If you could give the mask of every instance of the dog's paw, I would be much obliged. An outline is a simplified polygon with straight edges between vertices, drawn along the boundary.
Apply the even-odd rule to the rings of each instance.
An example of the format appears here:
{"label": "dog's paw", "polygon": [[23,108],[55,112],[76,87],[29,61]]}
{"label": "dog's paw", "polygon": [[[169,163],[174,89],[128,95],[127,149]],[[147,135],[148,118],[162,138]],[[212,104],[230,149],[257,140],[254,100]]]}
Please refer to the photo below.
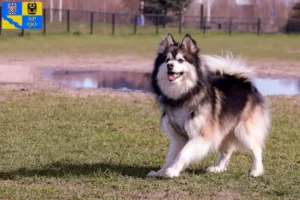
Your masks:
{"label": "dog's paw", "polygon": [[169,178],[171,178],[178,177],[180,173],[181,172],[173,168],[168,168],[165,172],[164,177]]}
{"label": "dog's paw", "polygon": [[146,175],[149,177],[153,177],[160,176],[158,175],[160,174],[155,171],[151,171]]}
{"label": "dog's paw", "polygon": [[226,168],[222,168],[217,166],[211,166],[209,167],[208,167],[206,171],[209,172],[215,173],[224,172],[228,170]]}
{"label": "dog's paw", "polygon": [[160,170],[156,172],[157,171],[152,171],[147,174],[148,177],[155,177],[170,178],[178,177],[180,173],[179,171],[173,168],[169,168],[165,170]]}
{"label": "dog's paw", "polygon": [[264,171],[262,170],[253,170],[250,172],[250,176],[254,177],[258,177],[263,175],[264,173]]}

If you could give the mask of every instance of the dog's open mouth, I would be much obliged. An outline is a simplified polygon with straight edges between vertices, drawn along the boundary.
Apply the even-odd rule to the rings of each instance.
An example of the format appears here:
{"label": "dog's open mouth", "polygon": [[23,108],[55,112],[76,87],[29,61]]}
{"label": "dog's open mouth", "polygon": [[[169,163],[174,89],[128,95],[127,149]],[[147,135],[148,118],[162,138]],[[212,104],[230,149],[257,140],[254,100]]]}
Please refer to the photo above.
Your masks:
{"label": "dog's open mouth", "polygon": [[168,73],[168,80],[171,81],[175,81],[175,80],[183,75],[183,72],[178,72],[180,73],[168,71],[167,75]]}

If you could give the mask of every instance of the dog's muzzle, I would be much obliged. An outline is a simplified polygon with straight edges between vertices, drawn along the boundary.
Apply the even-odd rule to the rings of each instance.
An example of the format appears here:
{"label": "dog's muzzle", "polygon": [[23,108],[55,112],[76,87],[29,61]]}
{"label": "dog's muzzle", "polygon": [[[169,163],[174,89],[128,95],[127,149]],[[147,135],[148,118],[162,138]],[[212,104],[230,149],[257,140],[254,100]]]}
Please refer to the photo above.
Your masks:
{"label": "dog's muzzle", "polygon": [[176,72],[168,71],[167,75],[168,73],[168,80],[170,81],[174,81],[178,78],[183,75],[183,72]]}

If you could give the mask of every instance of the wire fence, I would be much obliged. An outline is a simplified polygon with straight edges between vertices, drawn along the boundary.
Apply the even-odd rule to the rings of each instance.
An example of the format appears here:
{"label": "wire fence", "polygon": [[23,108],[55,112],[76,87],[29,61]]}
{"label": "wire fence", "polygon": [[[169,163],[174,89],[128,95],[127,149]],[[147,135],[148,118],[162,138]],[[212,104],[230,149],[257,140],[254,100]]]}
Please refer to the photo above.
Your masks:
{"label": "wire fence", "polygon": [[79,35],[84,34],[113,35],[149,34],[165,34],[169,32],[181,34],[187,32],[192,33],[196,32],[204,34],[210,31],[216,31],[225,33],[230,35],[234,32],[250,32],[258,35],[262,33],[273,33],[284,32],[288,33],[300,31],[300,19],[282,19],[260,18],[246,19],[235,17],[228,18],[224,17],[191,16],[179,15],[174,15],[170,16],[166,15],[144,14],[143,18],[139,15],[124,13],[109,13],[92,11],[48,9],[43,9],[43,30],[10,30],[2,29],[1,20],[0,23],[0,35],[9,36],[19,35],[20,36],[36,34],[55,34],[70,33]]}

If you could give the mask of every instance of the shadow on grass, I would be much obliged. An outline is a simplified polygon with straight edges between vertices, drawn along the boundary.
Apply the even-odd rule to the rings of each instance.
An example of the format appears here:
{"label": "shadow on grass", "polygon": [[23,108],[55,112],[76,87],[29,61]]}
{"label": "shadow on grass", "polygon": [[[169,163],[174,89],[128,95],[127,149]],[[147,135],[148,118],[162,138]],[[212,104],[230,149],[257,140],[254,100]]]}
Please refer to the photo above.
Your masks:
{"label": "shadow on grass", "polygon": [[[78,176],[84,175],[87,176],[100,176],[112,174],[117,174],[125,176],[129,176],[139,178],[146,178],[148,173],[152,170],[158,170],[158,167],[148,166],[134,166],[119,164],[100,163],[88,164],[73,164],[60,162],[56,162],[51,164],[40,167],[42,168],[34,169],[20,168],[20,169],[13,171],[4,172],[0,172],[0,179],[5,180],[11,179],[15,179],[21,177],[35,177],[33,176],[42,177],[54,177],[61,178],[59,177]],[[206,173],[205,170],[189,170],[189,169],[185,171],[192,174],[202,174]]]}
{"label": "shadow on grass", "polygon": [[[91,176],[99,176],[107,174],[118,174],[126,176],[130,176],[134,177],[145,178],[148,172],[152,170],[151,166],[147,167],[141,166],[133,166],[118,164],[101,163],[87,164],[72,164],[60,162],[56,162],[51,164],[40,167],[42,168],[34,169],[20,168],[20,169],[13,171],[4,172],[0,172],[0,179],[4,180],[7,179],[14,179],[18,177],[31,177],[35,176],[54,177],[78,176],[82,175]],[[157,168],[153,169],[156,170]]]}

